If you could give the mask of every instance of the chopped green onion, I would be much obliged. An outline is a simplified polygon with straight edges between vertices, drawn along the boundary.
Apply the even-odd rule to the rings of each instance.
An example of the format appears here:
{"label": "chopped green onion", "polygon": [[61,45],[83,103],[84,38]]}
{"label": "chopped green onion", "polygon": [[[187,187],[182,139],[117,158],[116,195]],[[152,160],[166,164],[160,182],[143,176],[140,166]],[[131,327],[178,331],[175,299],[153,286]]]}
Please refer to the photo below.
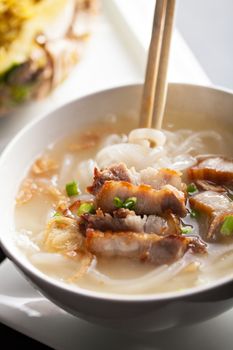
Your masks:
{"label": "chopped green onion", "polygon": [[181,230],[182,234],[187,234],[192,232],[192,227],[190,226],[184,226],[186,227],[182,227]]}
{"label": "chopped green onion", "polygon": [[11,91],[11,96],[15,103],[20,103],[26,100],[28,97],[30,93],[30,89],[29,87],[25,85],[20,85],[22,86],[12,86]]}
{"label": "chopped green onion", "polygon": [[123,201],[118,197],[114,197],[113,202],[116,208],[123,208],[131,210],[133,210],[135,209],[136,201],[137,203],[137,198],[135,197],[130,197],[128,198],[124,201]]}
{"label": "chopped green onion", "polygon": [[57,217],[62,215],[58,212],[55,212],[53,215],[53,217]]}
{"label": "chopped green onion", "polygon": [[233,234],[233,215],[231,215],[226,217],[225,218],[223,224],[220,231],[222,235],[227,236],[229,236]]}
{"label": "chopped green onion", "polygon": [[136,201],[137,203],[137,198],[135,197],[129,197],[129,198],[125,200],[123,204],[123,208],[131,210],[134,210],[135,209]]}
{"label": "chopped green onion", "polygon": [[3,82],[9,83],[9,78],[11,78],[12,74],[13,73],[21,66],[23,65],[20,63],[13,63],[9,68],[9,69],[0,75],[0,81],[5,81]]}
{"label": "chopped green onion", "polygon": [[76,181],[72,181],[74,182],[67,183],[66,186],[66,191],[68,196],[71,196],[78,195],[80,192],[78,188],[78,185]]}
{"label": "chopped green onion", "polygon": [[192,195],[193,194],[197,192],[198,192],[198,190],[195,184],[193,183],[192,183],[187,186],[187,190],[188,194]]}
{"label": "chopped green onion", "polygon": [[123,201],[118,197],[114,197],[113,202],[116,208],[122,208],[123,206]]}
{"label": "chopped green onion", "polygon": [[59,222],[64,219],[64,216],[61,214],[57,212],[56,211],[52,217],[52,219],[56,221],[57,222]]}
{"label": "chopped green onion", "polygon": [[77,212],[78,216],[80,216],[84,214],[90,213],[94,213],[95,211],[94,205],[91,203],[82,203],[79,207]]}
{"label": "chopped green onion", "polygon": [[199,212],[195,210],[191,210],[190,215],[191,218],[198,218],[199,216]]}

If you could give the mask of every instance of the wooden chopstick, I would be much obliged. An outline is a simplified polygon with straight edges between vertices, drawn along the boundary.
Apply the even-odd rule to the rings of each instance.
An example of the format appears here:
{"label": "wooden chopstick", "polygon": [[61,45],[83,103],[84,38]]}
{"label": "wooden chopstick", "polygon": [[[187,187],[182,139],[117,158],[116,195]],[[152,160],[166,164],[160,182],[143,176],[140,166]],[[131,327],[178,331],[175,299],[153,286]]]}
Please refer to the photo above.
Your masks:
{"label": "wooden chopstick", "polygon": [[157,78],[158,78],[159,63],[161,54],[162,42],[165,21],[167,2],[167,0],[157,0],[155,10],[152,31],[152,35],[150,44],[148,57],[146,71],[145,80],[143,92],[140,115],[140,120],[139,127],[150,127],[152,122],[153,104]]}
{"label": "wooden chopstick", "polygon": [[153,113],[151,127],[159,129],[162,127],[162,123],[164,115],[165,103],[166,103],[168,83],[167,82],[167,74],[169,61],[169,57],[174,20],[176,0],[168,0],[167,4],[167,8],[164,29],[163,38],[162,43],[161,56],[159,67],[158,77],[156,85],[156,89],[154,97],[153,108]]}
{"label": "wooden chopstick", "polygon": [[166,102],[167,88],[167,71],[171,39],[174,19],[175,4],[176,0],[157,0],[155,10],[152,33],[148,57],[145,80],[143,91],[140,115],[139,127],[152,127],[161,128],[165,103]]}

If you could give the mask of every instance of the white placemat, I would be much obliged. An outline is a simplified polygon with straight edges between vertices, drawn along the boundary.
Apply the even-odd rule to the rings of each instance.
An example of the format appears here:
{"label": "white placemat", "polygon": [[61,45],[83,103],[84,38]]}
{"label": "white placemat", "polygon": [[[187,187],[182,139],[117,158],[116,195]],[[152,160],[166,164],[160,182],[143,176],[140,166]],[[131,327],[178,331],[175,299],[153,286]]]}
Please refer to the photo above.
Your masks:
{"label": "white placemat", "polygon": [[26,282],[15,268],[11,262],[7,261],[2,264],[0,272],[0,279],[5,282],[0,284],[0,321],[33,338],[57,350],[91,350],[95,349],[108,350],[173,350],[232,350],[232,332],[233,310],[229,311],[222,315],[209,321],[196,325],[158,332],[150,334],[129,333],[117,331],[93,325],[72,316],[66,313],[51,303],[41,296]]}

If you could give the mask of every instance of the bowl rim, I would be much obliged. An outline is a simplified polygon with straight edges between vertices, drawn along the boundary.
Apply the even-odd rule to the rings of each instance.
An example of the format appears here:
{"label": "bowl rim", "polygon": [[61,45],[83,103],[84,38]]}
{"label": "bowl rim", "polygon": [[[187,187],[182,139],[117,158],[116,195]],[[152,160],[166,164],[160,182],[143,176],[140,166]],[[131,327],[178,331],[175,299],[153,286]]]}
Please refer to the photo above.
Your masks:
{"label": "bowl rim", "polygon": [[[21,261],[22,259],[12,252],[11,245],[15,246],[14,243],[9,244],[2,239],[2,235],[0,235],[0,244],[7,257],[27,276],[32,279],[34,284],[37,285],[36,279],[39,279],[41,283],[46,282],[46,284],[66,292],[81,296],[87,298],[106,301],[126,303],[141,302],[158,302],[191,297],[201,293],[210,291],[218,287],[224,286],[233,280],[233,273],[212,282],[179,291],[166,292],[162,293],[138,294],[134,295],[130,294],[110,293],[90,290],[82,288],[77,285],[66,283],[49,276],[42,272],[31,263],[27,257],[25,263]],[[14,148],[16,143],[38,123],[43,119],[49,118],[54,113],[60,110],[65,109],[74,103],[79,103],[79,102],[108,92],[112,92],[123,89],[128,89],[139,88],[143,85],[140,82],[135,84],[120,85],[98,91],[73,99],[62,105],[54,109],[42,114],[24,126],[12,139],[5,148],[0,156],[0,168],[2,167],[5,161],[7,161],[8,155]],[[216,86],[207,86],[183,83],[168,83],[172,86],[182,86],[190,88],[195,88],[226,93],[233,96],[233,90]],[[39,287],[41,291],[46,293],[46,288]]]}

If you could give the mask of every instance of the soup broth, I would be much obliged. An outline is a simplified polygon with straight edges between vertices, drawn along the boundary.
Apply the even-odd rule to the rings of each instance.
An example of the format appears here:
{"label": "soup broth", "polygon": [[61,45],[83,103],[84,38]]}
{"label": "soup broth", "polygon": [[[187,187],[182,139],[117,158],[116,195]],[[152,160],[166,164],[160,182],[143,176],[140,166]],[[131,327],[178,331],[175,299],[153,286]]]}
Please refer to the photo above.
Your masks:
{"label": "soup broth", "polygon": [[[175,130],[172,124],[166,123],[164,132],[166,139],[165,145],[157,148],[146,155],[128,148],[129,142],[127,135],[136,125],[135,119],[131,117],[111,115],[104,118],[97,125],[87,125],[86,129],[81,130],[65,138],[47,146],[46,150],[35,161],[22,184],[18,194],[15,212],[16,231],[15,238],[17,244],[33,265],[46,274],[56,279],[88,289],[103,292],[125,294],[145,294],[178,291],[208,283],[232,272],[233,254],[233,237],[219,242],[204,240],[207,252],[203,254],[194,254],[189,250],[179,259],[171,263],[155,264],[146,261],[120,256],[111,257],[92,254],[91,258],[80,252],[75,257],[72,250],[65,254],[59,249],[50,249],[44,244],[49,221],[60,220],[60,212],[64,213],[69,202],[69,206],[78,201],[90,202],[92,196],[86,192],[86,187],[92,185],[95,166],[100,169],[108,167],[115,163],[125,163],[129,169],[136,168],[132,171],[139,172],[145,168],[152,167],[156,169],[167,168],[185,172],[181,180],[189,184],[185,174],[186,169],[193,165],[195,157],[204,154],[221,154],[232,157],[233,142],[231,127],[214,125],[214,132],[208,123],[196,123],[196,118],[189,118],[189,129],[181,129]],[[183,227],[192,227],[192,234],[202,238],[200,227],[195,218],[189,213],[181,220]],[[79,194],[68,199],[65,186],[73,181],[78,181]],[[63,245],[67,249],[70,242],[64,240]],[[196,126],[201,125],[201,132]],[[129,147],[137,145],[133,143]]]}

